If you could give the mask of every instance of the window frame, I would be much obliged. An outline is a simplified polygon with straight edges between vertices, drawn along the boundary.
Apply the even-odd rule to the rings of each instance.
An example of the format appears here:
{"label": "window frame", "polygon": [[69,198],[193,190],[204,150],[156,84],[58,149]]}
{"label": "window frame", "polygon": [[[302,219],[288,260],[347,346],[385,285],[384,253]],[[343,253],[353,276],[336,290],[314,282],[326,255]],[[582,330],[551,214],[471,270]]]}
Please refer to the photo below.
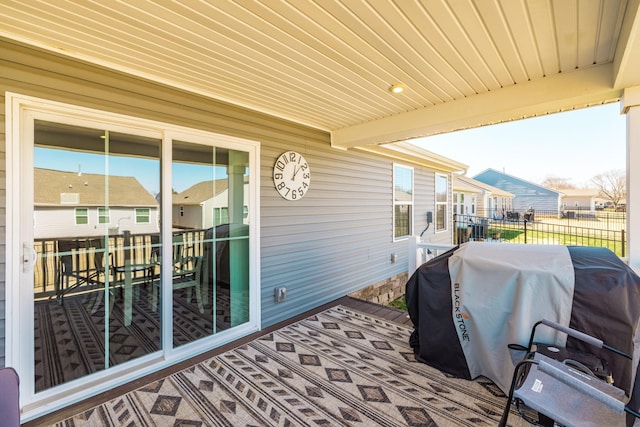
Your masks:
{"label": "window frame", "polygon": [[[393,163],[392,168],[392,202],[393,206],[392,211],[392,231],[393,241],[405,240],[413,235],[414,219],[413,217],[414,213],[414,200],[415,178],[415,171],[413,167],[397,163]],[[402,169],[410,172],[411,186],[410,192],[411,196],[410,200],[406,201],[402,200],[396,200],[396,171]],[[396,208],[399,206],[407,206],[408,210],[407,218],[408,222],[408,234],[399,236],[396,235]]]}
{"label": "window frame", "polygon": [[[134,211],[135,223],[138,224],[150,224],[151,222],[151,209],[149,208],[135,208]],[[147,220],[146,222],[139,221],[140,216],[146,216]],[[146,210],[148,214],[144,215],[140,215],[139,212],[143,210]]]}
{"label": "window frame", "polygon": [[[87,208],[76,207],[75,209],[74,207],[74,219],[75,225],[88,225],[89,223],[89,209]],[[81,217],[82,217],[86,218],[86,222],[80,222],[77,220]],[[79,211],[83,211],[86,213],[83,215],[79,215]]]}
{"label": "window frame", "polygon": [[[110,215],[110,208],[108,207],[98,207],[97,210],[97,224],[101,225],[105,225],[111,224]],[[104,222],[103,219],[107,219]]]}

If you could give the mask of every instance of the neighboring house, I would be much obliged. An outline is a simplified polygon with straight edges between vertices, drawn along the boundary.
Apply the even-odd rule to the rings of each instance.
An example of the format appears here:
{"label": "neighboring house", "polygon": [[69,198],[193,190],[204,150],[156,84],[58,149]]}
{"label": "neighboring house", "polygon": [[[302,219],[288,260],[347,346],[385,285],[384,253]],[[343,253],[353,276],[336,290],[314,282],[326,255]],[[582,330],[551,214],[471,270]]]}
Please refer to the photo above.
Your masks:
{"label": "neighboring house", "polygon": [[569,210],[573,209],[578,210],[583,210],[594,211],[603,207],[606,200],[599,196],[599,189],[561,189],[561,205],[564,210]]}
{"label": "neighboring house", "polygon": [[512,210],[512,202],[514,194],[469,177],[455,174],[453,180],[454,213],[456,210],[455,203],[458,202],[457,213],[476,216],[494,218],[500,218],[504,216],[505,212]]}
{"label": "neighboring house", "polygon": [[34,168],[34,239],[65,237],[71,238],[99,236],[107,233],[119,233],[126,230],[136,233],[159,233],[159,206],[153,195],[146,190],[135,177],[123,176],[109,176],[109,192],[108,203],[105,199],[106,191],[105,175]]}
{"label": "neighboring house", "polygon": [[[179,193],[173,195],[172,212],[173,226],[178,229],[205,229],[229,222],[229,198],[228,179],[220,179],[213,181],[203,181],[194,185]],[[249,201],[248,183],[244,183],[245,189],[243,192],[243,219],[247,218]]]}
{"label": "neighboring house", "polygon": [[453,200],[453,211],[454,215],[477,216],[477,200],[480,193],[477,187],[472,186],[465,180],[463,176],[457,174],[453,176],[452,194]]}
{"label": "neighboring house", "polygon": [[493,169],[488,169],[473,177],[474,179],[513,194],[512,205],[512,210],[516,212],[523,213],[529,209],[548,212],[554,214],[560,212],[562,193],[530,182],[498,171]]}

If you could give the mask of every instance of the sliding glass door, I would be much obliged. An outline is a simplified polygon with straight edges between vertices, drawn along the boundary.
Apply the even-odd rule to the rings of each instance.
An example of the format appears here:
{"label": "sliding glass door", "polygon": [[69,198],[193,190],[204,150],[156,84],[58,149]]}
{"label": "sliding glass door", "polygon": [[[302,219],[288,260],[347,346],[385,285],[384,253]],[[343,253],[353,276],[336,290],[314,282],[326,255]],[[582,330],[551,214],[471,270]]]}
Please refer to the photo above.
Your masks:
{"label": "sliding glass door", "polygon": [[[172,188],[174,192],[172,203],[172,224],[173,264],[172,268],[173,326],[173,340],[176,347],[247,322],[249,318],[249,201],[249,166],[247,153],[231,149],[202,145],[184,141],[174,141],[172,147]],[[194,283],[192,274],[194,268],[200,276]]]}
{"label": "sliding glass door", "polygon": [[80,108],[78,114],[56,114],[56,103],[33,104],[28,108],[13,108],[22,123],[12,134],[17,143],[9,171],[8,198],[20,206],[10,218],[17,233],[10,235],[8,248],[19,255],[8,265],[7,282],[16,316],[8,318],[7,362],[18,368],[21,378],[21,403],[38,402],[40,394],[48,399],[86,388],[98,391],[205,350],[258,329],[259,275],[255,268],[258,244],[252,224],[257,224],[257,186],[254,171],[257,167],[258,143],[121,116],[104,121],[102,113]]}
{"label": "sliding glass door", "polygon": [[33,310],[34,314],[34,377],[36,393],[161,350],[162,325],[157,302],[159,279],[156,253],[161,246],[159,204],[161,139],[90,127],[84,127],[40,120],[35,120],[33,154],[33,247],[35,251]]}

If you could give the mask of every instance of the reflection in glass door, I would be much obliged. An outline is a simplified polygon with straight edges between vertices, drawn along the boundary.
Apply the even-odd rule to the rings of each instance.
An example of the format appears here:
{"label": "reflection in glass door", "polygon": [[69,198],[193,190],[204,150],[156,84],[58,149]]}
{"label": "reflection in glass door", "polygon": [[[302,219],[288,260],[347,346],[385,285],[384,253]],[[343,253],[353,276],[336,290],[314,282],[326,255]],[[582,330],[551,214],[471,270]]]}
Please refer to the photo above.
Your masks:
{"label": "reflection in glass door", "polygon": [[33,173],[34,192],[33,209],[33,246],[37,256],[34,268],[34,380],[36,393],[160,350],[162,323],[158,307],[160,279],[159,250],[161,245],[159,213],[160,171],[160,139],[100,129],[36,120],[34,126]]}
{"label": "reflection in glass door", "polygon": [[246,152],[173,140],[172,187],[173,193],[172,210],[172,250],[173,342],[174,346],[180,346],[249,321],[249,228],[248,224],[249,208],[249,160]]}

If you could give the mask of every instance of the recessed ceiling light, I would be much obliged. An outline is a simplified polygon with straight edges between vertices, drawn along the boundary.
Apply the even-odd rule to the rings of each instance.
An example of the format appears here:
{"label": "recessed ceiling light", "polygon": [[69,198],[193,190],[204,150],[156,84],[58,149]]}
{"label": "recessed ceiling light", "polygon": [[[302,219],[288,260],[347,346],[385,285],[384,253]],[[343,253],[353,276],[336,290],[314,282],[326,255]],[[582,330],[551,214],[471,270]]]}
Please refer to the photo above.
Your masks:
{"label": "recessed ceiling light", "polygon": [[403,92],[405,88],[404,87],[402,84],[394,84],[389,87],[389,91],[390,91],[395,94],[399,94]]}

